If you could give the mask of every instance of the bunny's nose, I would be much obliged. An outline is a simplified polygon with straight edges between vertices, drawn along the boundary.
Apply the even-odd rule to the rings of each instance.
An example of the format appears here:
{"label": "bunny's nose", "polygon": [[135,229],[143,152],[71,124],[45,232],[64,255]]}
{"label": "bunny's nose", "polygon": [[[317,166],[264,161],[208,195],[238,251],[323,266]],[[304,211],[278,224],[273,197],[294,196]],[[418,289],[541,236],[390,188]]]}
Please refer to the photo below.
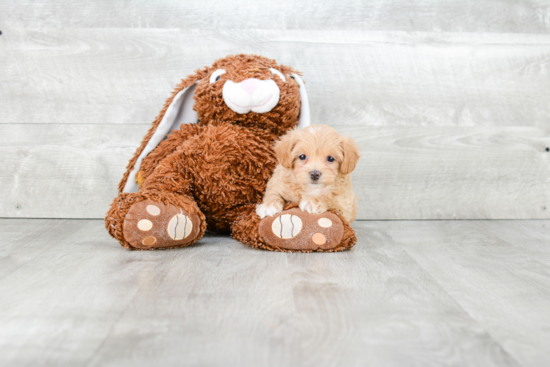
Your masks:
{"label": "bunny's nose", "polygon": [[311,178],[313,181],[317,181],[321,175],[321,172],[317,171],[310,171],[309,173]]}
{"label": "bunny's nose", "polygon": [[245,80],[240,83],[242,89],[246,91],[248,94],[252,94],[260,85],[260,80],[254,78],[250,78]]}

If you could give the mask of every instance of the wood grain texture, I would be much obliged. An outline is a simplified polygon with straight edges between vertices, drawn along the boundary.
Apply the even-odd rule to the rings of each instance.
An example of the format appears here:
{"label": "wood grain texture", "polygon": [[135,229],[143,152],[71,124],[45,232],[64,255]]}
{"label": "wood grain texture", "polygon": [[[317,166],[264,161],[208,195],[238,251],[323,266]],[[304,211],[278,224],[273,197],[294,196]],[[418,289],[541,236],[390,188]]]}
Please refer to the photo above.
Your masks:
{"label": "wood grain texture", "polygon": [[117,194],[117,186],[126,165],[148,128],[146,125],[106,125],[98,124],[88,125],[70,124],[62,125],[48,124],[40,125],[0,124],[0,156],[2,156],[2,165],[0,169],[0,216],[6,217],[79,218],[103,218],[112,200]]}
{"label": "wood grain texture", "polygon": [[[517,242],[507,234],[543,245],[526,227],[550,226],[550,221],[498,222],[355,222],[359,241],[354,249],[339,254],[284,254],[251,249],[227,237],[208,235],[196,245],[181,249],[149,252],[127,251],[106,235],[102,221],[84,220],[43,220],[1,219],[0,229],[10,245],[1,244],[0,266],[9,262],[18,264],[0,275],[0,365],[5,366],[145,366],[150,365],[215,366],[352,366],[536,366],[549,361],[547,310],[550,280],[542,268],[550,263],[543,262],[530,270],[530,246],[520,253],[490,234],[504,228],[508,242]],[[56,232],[58,236],[39,236],[40,231]],[[483,316],[489,309],[494,310],[489,322]],[[507,281],[494,281],[497,275]],[[516,305],[523,312],[515,315]]]}
{"label": "wood grain texture", "polygon": [[256,53],[271,57],[302,70],[307,82],[314,122],[335,125],[402,126],[547,126],[549,113],[550,34],[525,34],[398,32],[376,32],[356,30],[246,30],[118,29],[26,29],[4,28],[0,41],[0,83],[0,123],[150,123],[177,82],[200,67],[211,64],[214,60],[232,53]]}
{"label": "wood grain texture", "polygon": [[[550,131],[538,128],[522,127],[391,127],[339,126],[337,130],[355,137],[361,147],[362,157],[352,177],[355,192],[360,196],[358,219],[453,219],[550,218],[550,154],[544,150],[550,145]],[[0,172],[0,217],[53,218],[102,218],[116,194],[116,188],[128,160],[140,142],[149,125],[51,124],[0,124],[0,154],[4,162]]]}
{"label": "wood grain texture", "polygon": [[235,0],[219,2],[214,0],[196,1],[165,0],[152,2],[144,0],[77,2],[67,0],[43,1],[25,0],[1,0],[0,24],[11,27],[26,28],[173,28],[191,29],[196,28],[221,29],[352,29],[386,31],[436,31],[463,32],[546,33],[550,31],[550,7],[545,0],[497,0],[485,1],[423,0],[411,2],[400,0],[379,0],[369,1],[353,0],[302,2],[283,0],[275,2],[267,0]]}
{"label": "wood grain texture", "polygon": [[550,218],[550,153],[545,150],[550,144],[550,129],[519,127],[498,128],[494,127],[337,127],[340,131],[354,137],[361,148],[361,158],[353,175],[354,190],[360,198],[358,214],[358,219],[477,219]]}
{"label": "wood grain texture", "polygon": [[[550,263],[550,246],[548,245],[549,235],[549,226],[538,222],[526,221],[517,221],[513,226],[507,227],[498,226],[498,222],[492,223],[488,223],[484,228],[489,234],[508,245],[516,247],[520,250],[529,247],[529,253],[532,259],[542,264],[546,264]],[[529,236],[522,235],[522,233],[529,233]]]}
{"label": "wood grain texture", "polygon": [[[548,250],[550,235],[550,222],[464,222],[442,222],[437,224],[422,222],[406,222],[395,226],[385,223],[381,224],[382,231],[404,247],[406,252],[442,286],[464,310],[484,328],[500,344],[524,366],[547,366],[550,362],[550,297],[549,286],[550,278]],[[547,256],[540,256],[543,248]]]}
{"label": "wood grain texture", "polygon": [[304,365],[313,366],[450,366],[517,365],[513,357],[502,350],[484,330],[470,320],[441,287],[433,287],[435,283],[430,274],[426,272],[404,252],[402,247],[376,228],[377,222],[357,222],[353,224],[359,240],[355,248],[334,257],[321,255],[305,256],[288,254],[292,272],[293,290],[299,324],[298,329],[302,331],[300,346],[303,350]]}

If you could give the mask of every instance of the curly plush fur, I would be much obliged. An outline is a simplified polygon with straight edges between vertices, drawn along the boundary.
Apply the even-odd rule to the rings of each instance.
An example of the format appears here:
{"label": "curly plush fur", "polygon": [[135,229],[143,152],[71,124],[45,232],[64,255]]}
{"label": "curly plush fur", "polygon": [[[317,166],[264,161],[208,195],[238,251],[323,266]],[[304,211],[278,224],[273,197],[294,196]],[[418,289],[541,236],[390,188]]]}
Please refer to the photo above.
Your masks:
{"label": "curly plush fur", "polygon": [[[162,248],[182,247],[194,243],[202,237],[206,229],[218,232],[231,232],[233,237],[250,246],[272,250],[281,250],[266,245],[256,229],[260,219],[255,212],[255,205],[261,202],[267,183],[277,163],[272,146],[276,140],[297,125],[300,112],[300,94],[298,84],[288,76],[286,82],[271,72],[270,67],[287,76],[298,72],[291,67],[279,65],[273,60],[253,55],[235,55],[218,60],[212,66],[200,69],[185,79],[176,87],[130,162],[119,186],[119,196],[115,198],[106,216],[105,224],[108,231],[125,248],[136,249],[124,237],[124,220],[132,205],[140,201],[149,200],[172,205],[200,219],[200,234],[195,240],[180,246],[167,246]],[[196,83],[193,105],[200,121],[196,124],[183,124],[179,130],[174,131],[151,152],[142,162],[135,179],[141,189],[135,193],[122,193],[131,172],[178,92]],[[237,83],[250,78],[275,81],[280,91],[279,103],[268,112],[239,114],[230,109],[223,100],[223,82],[230,80]],[[355,242],[355,237],[347,222],[343,221],[346,235],[339,249],[350,248]],[[220,82],[210,83],[210,77],[217,69],[223,69],[227,72],[221,75]]]}

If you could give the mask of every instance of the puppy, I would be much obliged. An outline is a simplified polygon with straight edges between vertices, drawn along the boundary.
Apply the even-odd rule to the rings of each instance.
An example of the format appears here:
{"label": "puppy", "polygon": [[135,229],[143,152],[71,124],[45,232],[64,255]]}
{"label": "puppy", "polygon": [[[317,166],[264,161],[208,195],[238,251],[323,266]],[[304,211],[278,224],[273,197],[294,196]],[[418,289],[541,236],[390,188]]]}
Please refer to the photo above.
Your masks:
{"label": "puppy", "polygon": [[282,211],[285,203],[298,203],[301,210],[314,214],[319,214],[331,209],[337,210],[350,223],[356,218],[357,210],[357,197],[352,190],[351,173],[354,169],[359,158],[359,150],[353,139],[347,136],[342,136],[334,128],[324,125],[313,125],[301,130],[293,130],[281,138],[274,147],[279,163],[267,185],[266,191],[262,203],[257,206],[256,212],[261,218],[274,215]]}

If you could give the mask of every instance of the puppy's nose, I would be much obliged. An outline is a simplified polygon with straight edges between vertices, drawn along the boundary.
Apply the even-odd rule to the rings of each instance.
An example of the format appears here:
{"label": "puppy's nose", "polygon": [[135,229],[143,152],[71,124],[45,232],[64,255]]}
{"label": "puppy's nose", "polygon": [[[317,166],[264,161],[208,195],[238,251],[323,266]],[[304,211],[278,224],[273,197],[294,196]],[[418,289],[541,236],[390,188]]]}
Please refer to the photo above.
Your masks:
{"label": "puppy's nose", "polygon": [[317,171],[310,171],[309,173],[311,178],[313,181],[317,181],[320,177],[321,176],[321,172]]}
{"label": "puppy's nose", "polygon": [[250,78],[245,80],[240,83],[242,89],[246,91],[248,94],[252,94],[260,85],[260,80],[254,78]]}

